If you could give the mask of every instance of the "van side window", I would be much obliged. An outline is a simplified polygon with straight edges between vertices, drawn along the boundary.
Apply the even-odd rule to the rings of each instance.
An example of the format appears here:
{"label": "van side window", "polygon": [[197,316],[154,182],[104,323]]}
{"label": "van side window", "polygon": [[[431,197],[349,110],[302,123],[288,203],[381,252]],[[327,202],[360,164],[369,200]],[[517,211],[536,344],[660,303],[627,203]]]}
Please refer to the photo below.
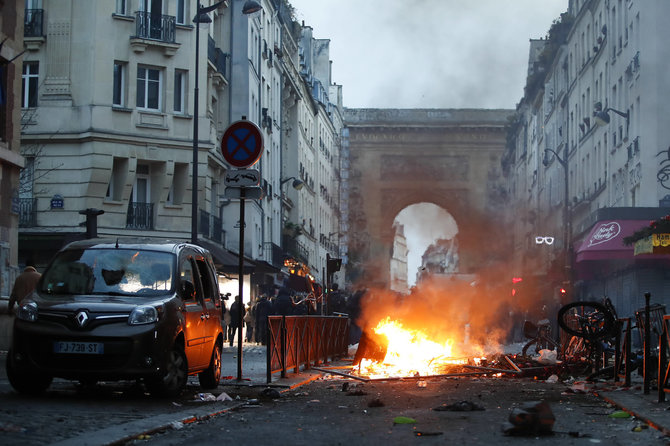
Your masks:
{"label": "van side window", "polygon": [[196,274],[192,260],[190,257],[186,257],[181,260],[180,265],[180,269],[179,273],[181,282],[183,283],[186,281],[190,282],[193,286],[195,290],[195,298],[185,298],[186,301],[190,302],[201,301],[201,296],[199,282],[199,278]]}
{"label": "van side window", "polygon": [[202,284],[203,296],[205,300],[213,298],[216,303],[216,298],[218,295],[218,291],[213,288],[214,284],[212,275],[211,270],[206,262],[202,259],[198,259],[196,262]]}

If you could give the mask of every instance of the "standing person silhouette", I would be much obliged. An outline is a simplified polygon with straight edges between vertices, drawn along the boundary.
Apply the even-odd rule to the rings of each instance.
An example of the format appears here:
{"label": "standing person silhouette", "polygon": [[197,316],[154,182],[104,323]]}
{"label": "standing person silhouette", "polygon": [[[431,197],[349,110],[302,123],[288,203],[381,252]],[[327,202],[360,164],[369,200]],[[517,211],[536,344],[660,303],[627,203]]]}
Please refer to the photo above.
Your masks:
{"label": "standing person silhouette", "polygon": [[13,308],[15,303],[20,306],[20,302],[34,290],[39,279],[40,279],[41,275],[31,263],[27,262],[27,265],[24,270],[16,279],[11,292],[8,304],[8,307],[7,311],[9,315],[13,314]]}

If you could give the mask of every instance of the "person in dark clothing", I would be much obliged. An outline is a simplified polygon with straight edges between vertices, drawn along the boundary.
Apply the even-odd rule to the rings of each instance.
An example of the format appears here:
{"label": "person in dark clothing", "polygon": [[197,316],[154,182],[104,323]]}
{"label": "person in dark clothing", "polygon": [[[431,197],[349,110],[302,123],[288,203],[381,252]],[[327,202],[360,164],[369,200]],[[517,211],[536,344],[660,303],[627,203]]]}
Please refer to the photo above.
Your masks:
{"label": "person in dark clothing", "polygon": [[291,297],[291,290],[285,286],[280,288],[278,293],[276,297],[275,306],[276,314],[285,316],[293,314],[293,303]]}
{"label": "person in dark clothing", "polygon": [[242,312],[242,318],[245,313],[244,305],[240,305],[240,297],[236,296],[234,301],[231,306],[229,310],[231,319],[229,327],[228,335],[230,346],[232,346],[234,341],[236,332],[239,327],[241,330],[240,323],[240,307]]}
{"label": "person in dark clothing", "polygon": [[357,324],[357,320],[360,315],[361,307],[361,300],[367,290],[364,289],[355,291],[347,303],[347,307],[351,323],[350,330],[349,335],[350,333],[349,345],[354,344],[359,342],[362,332],[361,328]]}
{"label": "person in dark clothing", "polygon": [[328,304],[327,306],[329,315],[334,315],[332,314],[338,313],[342,314],[347,313],[346,304],[345,298],[343,293],[339,289],[338,284],[332,284],[332,290],[328,296]]}
{"label": "person in dark clothing", "polygon": [[256,322],[256,341],[263,345],[267,345],[267,336],[268,322],[267,318],[272,312],[272,307],[270,302],[265,295],[261,295],[259,300],[256,306],[255,312]]}

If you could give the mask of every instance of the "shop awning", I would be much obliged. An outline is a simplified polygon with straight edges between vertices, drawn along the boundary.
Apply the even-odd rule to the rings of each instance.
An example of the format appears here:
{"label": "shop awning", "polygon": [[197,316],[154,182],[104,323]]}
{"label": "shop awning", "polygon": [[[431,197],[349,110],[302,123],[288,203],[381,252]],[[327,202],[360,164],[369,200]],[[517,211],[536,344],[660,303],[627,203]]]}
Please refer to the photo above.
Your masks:
{"label": "shop awning", "polygon": [[[197,244],[210,251],[217,271],[230,274],[239,274],[239,257],[237,254],[206,240],[198,240]],[[249,260],[245,259],[243,262],[243,274],[250,274],[255,271],[256,265]]]}
{"label": "shop awning", "polygon": [[[634,259],[634,247],[631,245],[628,246],[623,243],[623,239],[631,235],[642,228],[649,225],[649,220],[610,220],[606,221],[600,221],[595,224],[588,235],[581,244],[576,253],[576,262],[595,260],[607,260]],[[636,257],[646,257],[646,255],[640,256]]]}

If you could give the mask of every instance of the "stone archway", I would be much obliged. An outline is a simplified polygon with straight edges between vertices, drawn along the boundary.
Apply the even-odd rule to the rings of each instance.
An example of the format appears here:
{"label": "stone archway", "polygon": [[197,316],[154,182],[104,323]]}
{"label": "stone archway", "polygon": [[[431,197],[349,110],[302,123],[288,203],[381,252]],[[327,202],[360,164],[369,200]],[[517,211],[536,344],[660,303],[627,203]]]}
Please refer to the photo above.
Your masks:
{"label": "stone archway", "polygon": [[491,239],[491,245],[498,244],[503,234],[496,234],[491,224],[503,208],[506,195],[506,187],[502,176],[501,163],[505,142],[505,127],[513,110],[433,109],[345,109],[345,120],[348,136],[350,166],[349,189],[349,253],[362,273],[362,278],[368,285],[387,286],[389,279],[388,268],[394,236],[393,223],[395,217],[402,209],[419,202],[432,203],[446,210],[453,216],[459,227],[459,249],[462,272],[475,272],[489,253],[475,247],[480,239],[495,234],[495,240]]}

